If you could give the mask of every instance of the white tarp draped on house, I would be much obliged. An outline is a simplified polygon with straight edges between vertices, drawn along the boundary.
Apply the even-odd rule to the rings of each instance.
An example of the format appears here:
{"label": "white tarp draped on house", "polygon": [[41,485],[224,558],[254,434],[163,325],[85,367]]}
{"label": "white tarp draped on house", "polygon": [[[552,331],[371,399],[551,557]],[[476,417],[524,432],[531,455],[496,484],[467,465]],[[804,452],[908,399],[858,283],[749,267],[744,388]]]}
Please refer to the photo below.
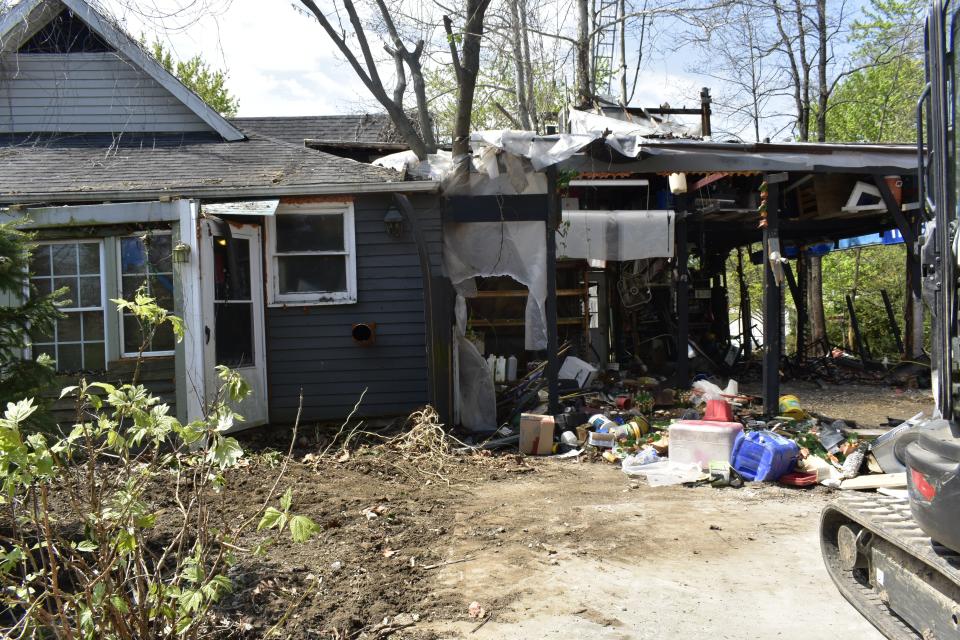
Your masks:
{"label": "white tarp draped on house", "polygon": [[660,210],[603,211],[569,210],[563,212],[563,223],[557,234],[557,257],[589,260],[624,261],[661,257],[668,258],[674,256],[674,225],[675,215],[673,211]]}
{"label": "white tarp draped on house", "polygon": [[528,288],[525,318],[525,349],[542,351],[547,345],[545,308],[546,296],[546,235],[544,222],[482,222],[477,223],[445,223],[444,228],[444,267],[458,294],[455,308],[458,355],[457,391],[460,423],[469,430],[479,431],[497,428],[496,399],[493,379],[483,357],[472,343],[464,337],[467,324],[466,298],[476,296],[475,276],[509,276]]}
{"label": "white tarp draped on house", "polygon": [[547,345],[545,312],[546,290],[546,250],[545,227],[543,222],[481,222],[477,223],[445,223],[444,228],[444,265],[447,274],[459,294],[469,298],[476,293],[473,277],[508,276],[527,287],[525,349],[530,350],[543,350]]}

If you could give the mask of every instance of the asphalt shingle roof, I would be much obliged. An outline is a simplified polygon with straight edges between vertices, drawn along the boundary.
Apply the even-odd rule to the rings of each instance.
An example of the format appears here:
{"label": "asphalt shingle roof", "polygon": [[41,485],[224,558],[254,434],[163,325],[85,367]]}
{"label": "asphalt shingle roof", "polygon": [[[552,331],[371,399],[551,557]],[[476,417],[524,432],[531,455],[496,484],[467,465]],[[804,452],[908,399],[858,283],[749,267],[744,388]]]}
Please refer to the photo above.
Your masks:
{"label": "asphalt shingle roof", "polygon": [[252,130],[245,130],[249,139],[227,143],[216,135],[194,134],[144,134],[115,136],[99,134],[73,134],[0,136],[0,202],[12,202],[68,200],[85,192],[117,192],[117,199],[134,199],[139,195],[161,192],[184,196],[208,194],[219,191],[268,190],[308,193],[312,187],[329,194],[331,185],[371,185],[401,182],[404,176],[392,170],[339,157],[268,137]]}
{"label": "asphalt shingle roof", "polygon": [[263,117],[233,118],[228,121],[245,132],[254,131],[272,138],[303,146],[305,139],[341,144],[358,143],[366,145],[383,144],[393,145],[405,144],[388,114],[362,114],[358,115],[335,115],[288,117]]}

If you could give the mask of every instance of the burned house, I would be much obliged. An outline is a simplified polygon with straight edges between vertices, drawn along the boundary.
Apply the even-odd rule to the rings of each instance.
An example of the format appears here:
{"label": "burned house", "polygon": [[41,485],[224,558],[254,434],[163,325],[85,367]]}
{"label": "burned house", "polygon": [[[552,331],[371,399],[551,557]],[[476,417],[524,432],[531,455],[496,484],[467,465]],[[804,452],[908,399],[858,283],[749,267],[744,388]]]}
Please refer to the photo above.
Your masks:
{"label": "burned house", "polygon": [[[908,360],[922,355],[919,252],[922,241],[916,147],[909,145],[717,142],[642,110],[614,117],[573,111],[570,133],[540,136],[527,132],[483,132],[473,135],[482,178],[446,200],[444,233],[447,270],[462,299],[457,328],[461,366],[457,385],[467,422],[482,430],[533,408],[555,415],[561,409],[560,396],[577,396],[576,370],[560,371],[565,359],[572,355],[598,369],[628,370],[633,378],[654,376],[662,386],[686,390],[694,374],[728,376],[755,355],[762,361],[764,407],[776,412],[783,345],[785,305],[797,308],[797,353],[810,351],[808,320],[803,316],[806,274],[798,258],[809,252],[830,250],[840,240],[891,230],[901,234],[907,246],[907,303],[904,315],[892,320],[892,331],[904,326],[903,351]],[[742,325],[730,328],[729,299],[743,296],[742,283],[727,281],[727,260],[733,251],[752,246],[755,263],[764,265],[763,297],[751,303],[763,313],[762,323],[746,312]],[[501,375],[480,363],[506,356],[516,359],[520,376]],[[451,260],[477,266],[472,273],[450,268]],[[488,259],[473,255],[465,248],[479,243]],[[529,367],[545,361],[543,368],[525,380]],[[831,345],[814,345],[822,353]]]}

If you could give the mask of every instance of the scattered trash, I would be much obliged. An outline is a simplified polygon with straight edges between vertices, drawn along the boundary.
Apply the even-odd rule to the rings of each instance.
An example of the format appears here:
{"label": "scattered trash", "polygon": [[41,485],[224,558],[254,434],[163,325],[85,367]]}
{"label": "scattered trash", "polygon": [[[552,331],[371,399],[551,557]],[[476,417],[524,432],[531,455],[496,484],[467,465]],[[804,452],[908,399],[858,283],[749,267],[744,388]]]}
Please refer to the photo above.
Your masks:
{"label": "scattered trash", "polygon": [[614,435],[610,433],[596,432],[590,432],[588,435],[587,444],[600,448],[612,448],[616,443],[616,439]]}
{"label": "scattered trash", "polygon": [[631,467],[629,471],[625,468],[623,472],[630,476],[640,476],[645,477],[650,487],[666,486],[696,482],[705,477],[698,463],[679,463],[668,460],[660,461],[637,467]]}
{"label": "scattered trash", "polygon": [[520,424],[520,435],[519,444],[521,453],[528,455],[547,455],[552,453],[555,424],[553,416],[530,414],[522,414]]}
{"label": "scattered trash", "polygon": [[629,455],[622,460],[622,470],[628,475],[636,475],[633,473],[637,468],[657,462],[661,460],[660,456],[653,448],[645,449],[636,454]]}
{"label": "scattered trash", "polygon": [[808,416],[806,412],[801,407],[799,399],[793,395],[784,395],[779,398],[778,405],[779,414],[800,421],[805,420]]}
{"label": "scattered trash", "polygon": [[793,471],[795,472],[787,473],[779,478],[779,482],[786,485],[799,487],[812,486],[818,484],[818,476],[817,472],[807,472]]}
{"label": "scattered trash", "polygon": [[669,426],[669,433],[671,445],[670,459],[682,463],[697,462],[702,469],[707,469],[711,460],[731,460],[734,444],[743,427],[740,423],[699,420],[680,420]]}
{"label": "scattered trash", "polygon": [[738,434],[732,453],[732,466],[748,481],[775,481],[793,469],[799,456],[799,447],[794,441],[768,430],[764,430]]}
{"label": "scattered trash", "polygon": [[744,480],[728,462],[722,461],[711,461],[708,468],[710,484],[715,487],[722,487],[729,486],[735,488],[741,488],[744,484]]}

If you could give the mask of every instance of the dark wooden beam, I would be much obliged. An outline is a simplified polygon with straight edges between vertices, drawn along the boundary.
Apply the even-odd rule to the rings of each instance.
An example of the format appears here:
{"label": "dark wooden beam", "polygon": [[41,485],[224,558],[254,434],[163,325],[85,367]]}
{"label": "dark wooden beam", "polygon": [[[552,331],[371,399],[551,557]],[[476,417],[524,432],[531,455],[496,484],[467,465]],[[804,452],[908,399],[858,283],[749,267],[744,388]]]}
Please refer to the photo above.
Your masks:
{"label": "dark wooden beam", "polygon": [[877,174],[872,174],[872,178],[880,193],[881,197],[888,212],[893,218],[906,243],[909,245],[915,244],[917,240],[913,227],[907,220],[902,211],[901,205],[897,203],[883,175]]}
{"label": "dark wooden beam", "polygon": [[852,296],[848,294],[845,297],[848,310],[850,317],[851,328],[854,335],[856,352],[865,366],[870,357],[869,349],[864,341],[861,333],[859,323]]}
{"label": "dark wooden beam", "polygon": [[561,207],[556,164],[547,168],[548,193],[545,224],[546,244],[547,295],[545,305],[547,328],[547,364],[546,371],[548,382],[548,409],[550,414],[559,414],[561,410],[559,399],[559,369],[558,342],[556,263],[556,232],[559,226],[561,215]]}
{"label": "dark wooden beam", "polygon": [[771,246],[779,241],[779,200],[781,183],[786,180],[786,174],[768,174],[765,178],[768,189],[766,225],[763,230],[764,273],[763,284],[763,333],[764,337],[762,385],[764,414],[769,417],[775,416],[779,406],[779,367],[782,348],[781,336],[782,328],[782,291],[776,280],[770,257]]}
{"label": "dark wooden beam", "polygon": [[450,196],[444,199],[443,215],[444,221],[457,222],[491,222],[514,221],[546,221],[549,207],[548,202],[553,193],[544,194],[511,196]]}
{"label": "dark wooden beam", "polygon": [[689,383],[689,360],[688,356],[689,340],[689,295],[688,246],[686,212],[687,204],[687,195],[676,198],[679,204],[675,229],[676,259],[677,267],[676,303],[677,325],[676,383],[679,388],[685,388]]}
{"label": "dark wooden beam", "polygon": [[881,289],[880,291],[887,316],[889,328],[893,335],[898,349],[898,353],[904,353],[904,347],[899,326],[897,322],[892,304],[886,289]]}

